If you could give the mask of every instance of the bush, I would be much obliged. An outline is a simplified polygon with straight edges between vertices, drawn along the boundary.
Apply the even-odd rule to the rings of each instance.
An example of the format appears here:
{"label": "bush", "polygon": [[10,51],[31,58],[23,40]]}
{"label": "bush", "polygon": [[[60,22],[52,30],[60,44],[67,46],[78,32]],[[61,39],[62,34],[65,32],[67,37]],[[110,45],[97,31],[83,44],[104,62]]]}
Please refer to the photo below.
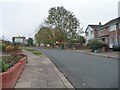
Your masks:
{"label": "bush", "polygon": [[8,56],[2,56],[2,60],[7,64],[9,64],[10,68],[11,67],[17,63],[19,59],[20,60],[23,56],[24,55],[12,55]]}
{"label": "bush", "polygon": [[15,50],[19,50],[19,46],[15,45],[14,48]]}
{"label": "bush", "polygon": [[88,43],[88,47],[92,49],[93,50],[97,50],[101,48],[105,45],[103,42],[96,39],[92,39],[94,40],[90,40]]}
{"label": "bush", "polygon": [[20,59],[24,57],[23,55],[11,55],[9,56],[2,56],[2,59],[0,59],[0,72],[5,72],[6,71],[17,63]]}
{"label": "bush", "polygon": [[7,44],[2,44],[0,45],[1,47],[0,48],[2,48],[2,51],[5,51],[7,46]]}
{"label": "bush", "polygon": [[5,50],[8,52],[13,51],[15,49],[13,45],[8,45]]}
{"label": "bush", "polygon": [[16,50],[20,50],[21,48],[19,43],[13,43],[15,51]]}
{"label": "bush", "polygon": [[9,68],[9,64],[5,64],[5,62],[4,61],[0,59],[0,72],[4,72],[8,70]]}

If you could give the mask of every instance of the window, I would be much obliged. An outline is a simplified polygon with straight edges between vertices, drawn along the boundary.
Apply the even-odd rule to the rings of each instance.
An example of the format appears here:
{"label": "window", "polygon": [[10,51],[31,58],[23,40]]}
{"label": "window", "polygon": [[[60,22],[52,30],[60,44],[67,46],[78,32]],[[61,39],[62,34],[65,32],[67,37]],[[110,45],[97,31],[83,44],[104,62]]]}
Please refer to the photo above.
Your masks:
{"label": "window", "polygon": [[102,38],[102,41],[105,42],[105,38]]}
{"label": "window", "polygon": [[88,32],[86,32],[86,36],[88,36]]}
{"label": "window", "polygon": [[100,30],[100,34],[104,33],[103,32],[103,30]]}
{"label": "window", "polygon": [[93,34],[93,31],[91,31],[91,34]]}
{"label": "window", "polygon": [[116,30],[116,25],[115,24],[110,26],[109,27],[109,31],[113,31]]}
{"label": "window", "polygon": [[110,37],[110,41],[111,43],[115,43],[115,37]]}
{"label": "window", "polygon": [[118,41],[120,44],[120,35]]}
{"label": "window", "polygon": [[120,24],[119,22],[118,27],[120,30]]}

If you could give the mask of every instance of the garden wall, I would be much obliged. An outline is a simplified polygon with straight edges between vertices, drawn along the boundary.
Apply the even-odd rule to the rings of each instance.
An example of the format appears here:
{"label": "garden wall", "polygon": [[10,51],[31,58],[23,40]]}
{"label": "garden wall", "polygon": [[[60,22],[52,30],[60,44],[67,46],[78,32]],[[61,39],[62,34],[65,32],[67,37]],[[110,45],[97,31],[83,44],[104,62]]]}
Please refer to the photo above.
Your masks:
{"label": "garden wall", "polygon": [[[0,88],[10,88],[14,88],[17,82],[17,81],[19,78],[26,64],[27,58],[26,54],[25,57],[24,57],[17,62],[19,63],[16,64],[11,68],[5,72],[1,73],[0,76]],[[2,86],[3,87],[1,87],[1,86]]]}

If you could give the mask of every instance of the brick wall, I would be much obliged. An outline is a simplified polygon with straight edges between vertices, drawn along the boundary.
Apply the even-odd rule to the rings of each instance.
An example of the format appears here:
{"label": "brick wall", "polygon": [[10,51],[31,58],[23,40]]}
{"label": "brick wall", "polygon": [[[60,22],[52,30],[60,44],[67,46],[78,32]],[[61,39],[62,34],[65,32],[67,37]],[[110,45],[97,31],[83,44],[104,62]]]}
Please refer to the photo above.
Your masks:
{"label": "brick wall", "polygon": [[14,88],[17,82],[17,81],[19,78],[25,66],[27,58],[27,56],[23,57],[25,58],[20,59],[18,63],[16,64],[11,68],[5,72],[4,71],[1,75],[0,73],[0,79],[2,79],[2,83],[1,81],[0,84],[2,87],[0,87],[1,88]]}

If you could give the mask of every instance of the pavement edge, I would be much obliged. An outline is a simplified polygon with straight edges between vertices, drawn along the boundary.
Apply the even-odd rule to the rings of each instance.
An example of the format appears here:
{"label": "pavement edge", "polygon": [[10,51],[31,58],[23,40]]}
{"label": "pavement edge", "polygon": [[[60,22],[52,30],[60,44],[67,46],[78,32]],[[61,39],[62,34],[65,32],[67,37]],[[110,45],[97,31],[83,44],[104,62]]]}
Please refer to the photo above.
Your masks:
{"label": "pavement edge", "polygon": [[78,51],[72,50],[68,50],[66,51],[74,52],[87,54],[91,55],[100,56],[108,58],[111,58],[118,59],[118,56],[117,58],[112,56],[104,55],[98,53],[86,52]]}
{"label": "pavement edge", "polygon": [[[69,88],[75,88],[73,86],[65,77],[58,69],[48,57],[48,61],[49,60],[51,64],[53,69],[58,76],[66,87]],[[45,56],[47,57],[46,54]]]}

